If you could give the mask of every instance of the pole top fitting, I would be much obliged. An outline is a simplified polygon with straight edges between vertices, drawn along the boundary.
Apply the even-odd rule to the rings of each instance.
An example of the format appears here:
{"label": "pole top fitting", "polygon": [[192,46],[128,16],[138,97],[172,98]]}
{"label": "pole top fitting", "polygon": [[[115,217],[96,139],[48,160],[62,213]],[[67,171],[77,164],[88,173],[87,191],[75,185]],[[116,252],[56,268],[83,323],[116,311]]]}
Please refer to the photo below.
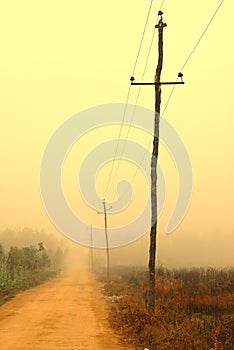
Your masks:
{"label": "pole top fitting", "polygon": [[178,74],[178,78],[181,78],[182,83],[183,81],[183,75],[180,71]]}
{"label": "pole top fitting", "polygon": [[130,81],[133,83],[135,79],[133,76],[131,76]]}
{"label": "pole top fitting", "polygon": [[167,24],[165,23],[163,23],[163,16],[162,18],[163,13],[160,9],[158,12],[158,16],[162,16],[161,17],[159,20],[158,24],[154,26],[156,27],[154,28],[162,28],[167,26]]}

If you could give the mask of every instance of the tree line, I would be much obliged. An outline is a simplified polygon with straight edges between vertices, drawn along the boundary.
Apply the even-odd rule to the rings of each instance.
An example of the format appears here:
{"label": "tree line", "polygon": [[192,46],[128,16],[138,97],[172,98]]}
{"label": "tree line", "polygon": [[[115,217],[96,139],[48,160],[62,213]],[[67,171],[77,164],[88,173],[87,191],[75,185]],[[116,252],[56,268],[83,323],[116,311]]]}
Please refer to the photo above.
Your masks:
{"label": "tree line", "polygon": [[7,282],[14,281],[21,279],[27,276],[32,275],[38,272],[42,272],[48,270],[51,265],[51,260],[44,246],[43,242],[39,242],[37,246],[29,246],[21,248],[14,246],[10,247],[9,251],[7,252],[4,251],[2,244],[0,244],[0,286],[3,287]]}

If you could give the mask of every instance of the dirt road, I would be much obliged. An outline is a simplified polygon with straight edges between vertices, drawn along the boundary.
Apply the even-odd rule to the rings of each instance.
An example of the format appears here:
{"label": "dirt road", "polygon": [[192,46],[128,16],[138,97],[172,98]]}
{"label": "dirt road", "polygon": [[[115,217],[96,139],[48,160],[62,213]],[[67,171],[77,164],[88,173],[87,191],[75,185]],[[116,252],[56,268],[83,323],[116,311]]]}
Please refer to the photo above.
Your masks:
{"label": "dirt road", "polygon": [[123,350],[127,348],[120,344],[118,339],[108,325],[107,316],[107,304],[100,292],[100,286],[88,272],[75,271],[77,272],[64,273],[59,277],[48,282],[40,286],[33,288],[18,295],[16,297],[0,307],[0,350],[30,350],[34,349],[47,350],[55,349],[90,350]]}

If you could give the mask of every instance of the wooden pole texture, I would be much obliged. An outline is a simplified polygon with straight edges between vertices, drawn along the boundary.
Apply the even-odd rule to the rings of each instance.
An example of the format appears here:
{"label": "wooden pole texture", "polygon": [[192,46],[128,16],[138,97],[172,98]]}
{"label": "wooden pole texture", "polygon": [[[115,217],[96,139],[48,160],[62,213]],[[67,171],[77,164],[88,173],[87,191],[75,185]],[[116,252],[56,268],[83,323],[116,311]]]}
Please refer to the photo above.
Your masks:
{"label": "wooden pole texture", "polygon": [[107,267],[107,280],[109,280],[109,244],[108,235],[107,224],[107,220],[106,203],[104,199],[103,202],[104,213],[105,225],[105,231],[106,247],[106,251]]}
{"label": "wooden pole texture", "polygon": [[166,25],[163,21],[162,14],[161,15],[159,22],[156,26],[158,29],[158,60],[155,77],[155,111],[154,132],[153,149],[151,163],[151,229],[150,236],[149,259],[149,286],[148,309],[150,312],[154,312],[156,300],[155,283],[156,248],[157,240],[157,162],[158,158],[159,138],[159,119],[160,115],[161,95],[161,86],[160,82],[163,63],[163,30]]}

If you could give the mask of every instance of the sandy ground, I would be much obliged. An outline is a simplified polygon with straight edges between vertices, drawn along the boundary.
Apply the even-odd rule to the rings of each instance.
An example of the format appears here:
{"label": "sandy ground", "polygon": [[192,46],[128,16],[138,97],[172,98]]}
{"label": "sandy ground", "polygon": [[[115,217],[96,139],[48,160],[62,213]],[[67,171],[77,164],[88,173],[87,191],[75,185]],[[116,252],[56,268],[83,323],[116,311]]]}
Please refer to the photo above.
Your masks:
{"label": "sandy ground", "polygon": [[91,274],[83,271],[72,271],[74,272],[64,273],[59,277],[52,280],[40,286],[35,287],[20,294],[2,306],[0,308],[0,350],[7,350],[56,349],[89,350],[117,350],[130,349],[123,346],[110,328],[107,319],[107,304],[100,292],[100,284],[97,283]]}

